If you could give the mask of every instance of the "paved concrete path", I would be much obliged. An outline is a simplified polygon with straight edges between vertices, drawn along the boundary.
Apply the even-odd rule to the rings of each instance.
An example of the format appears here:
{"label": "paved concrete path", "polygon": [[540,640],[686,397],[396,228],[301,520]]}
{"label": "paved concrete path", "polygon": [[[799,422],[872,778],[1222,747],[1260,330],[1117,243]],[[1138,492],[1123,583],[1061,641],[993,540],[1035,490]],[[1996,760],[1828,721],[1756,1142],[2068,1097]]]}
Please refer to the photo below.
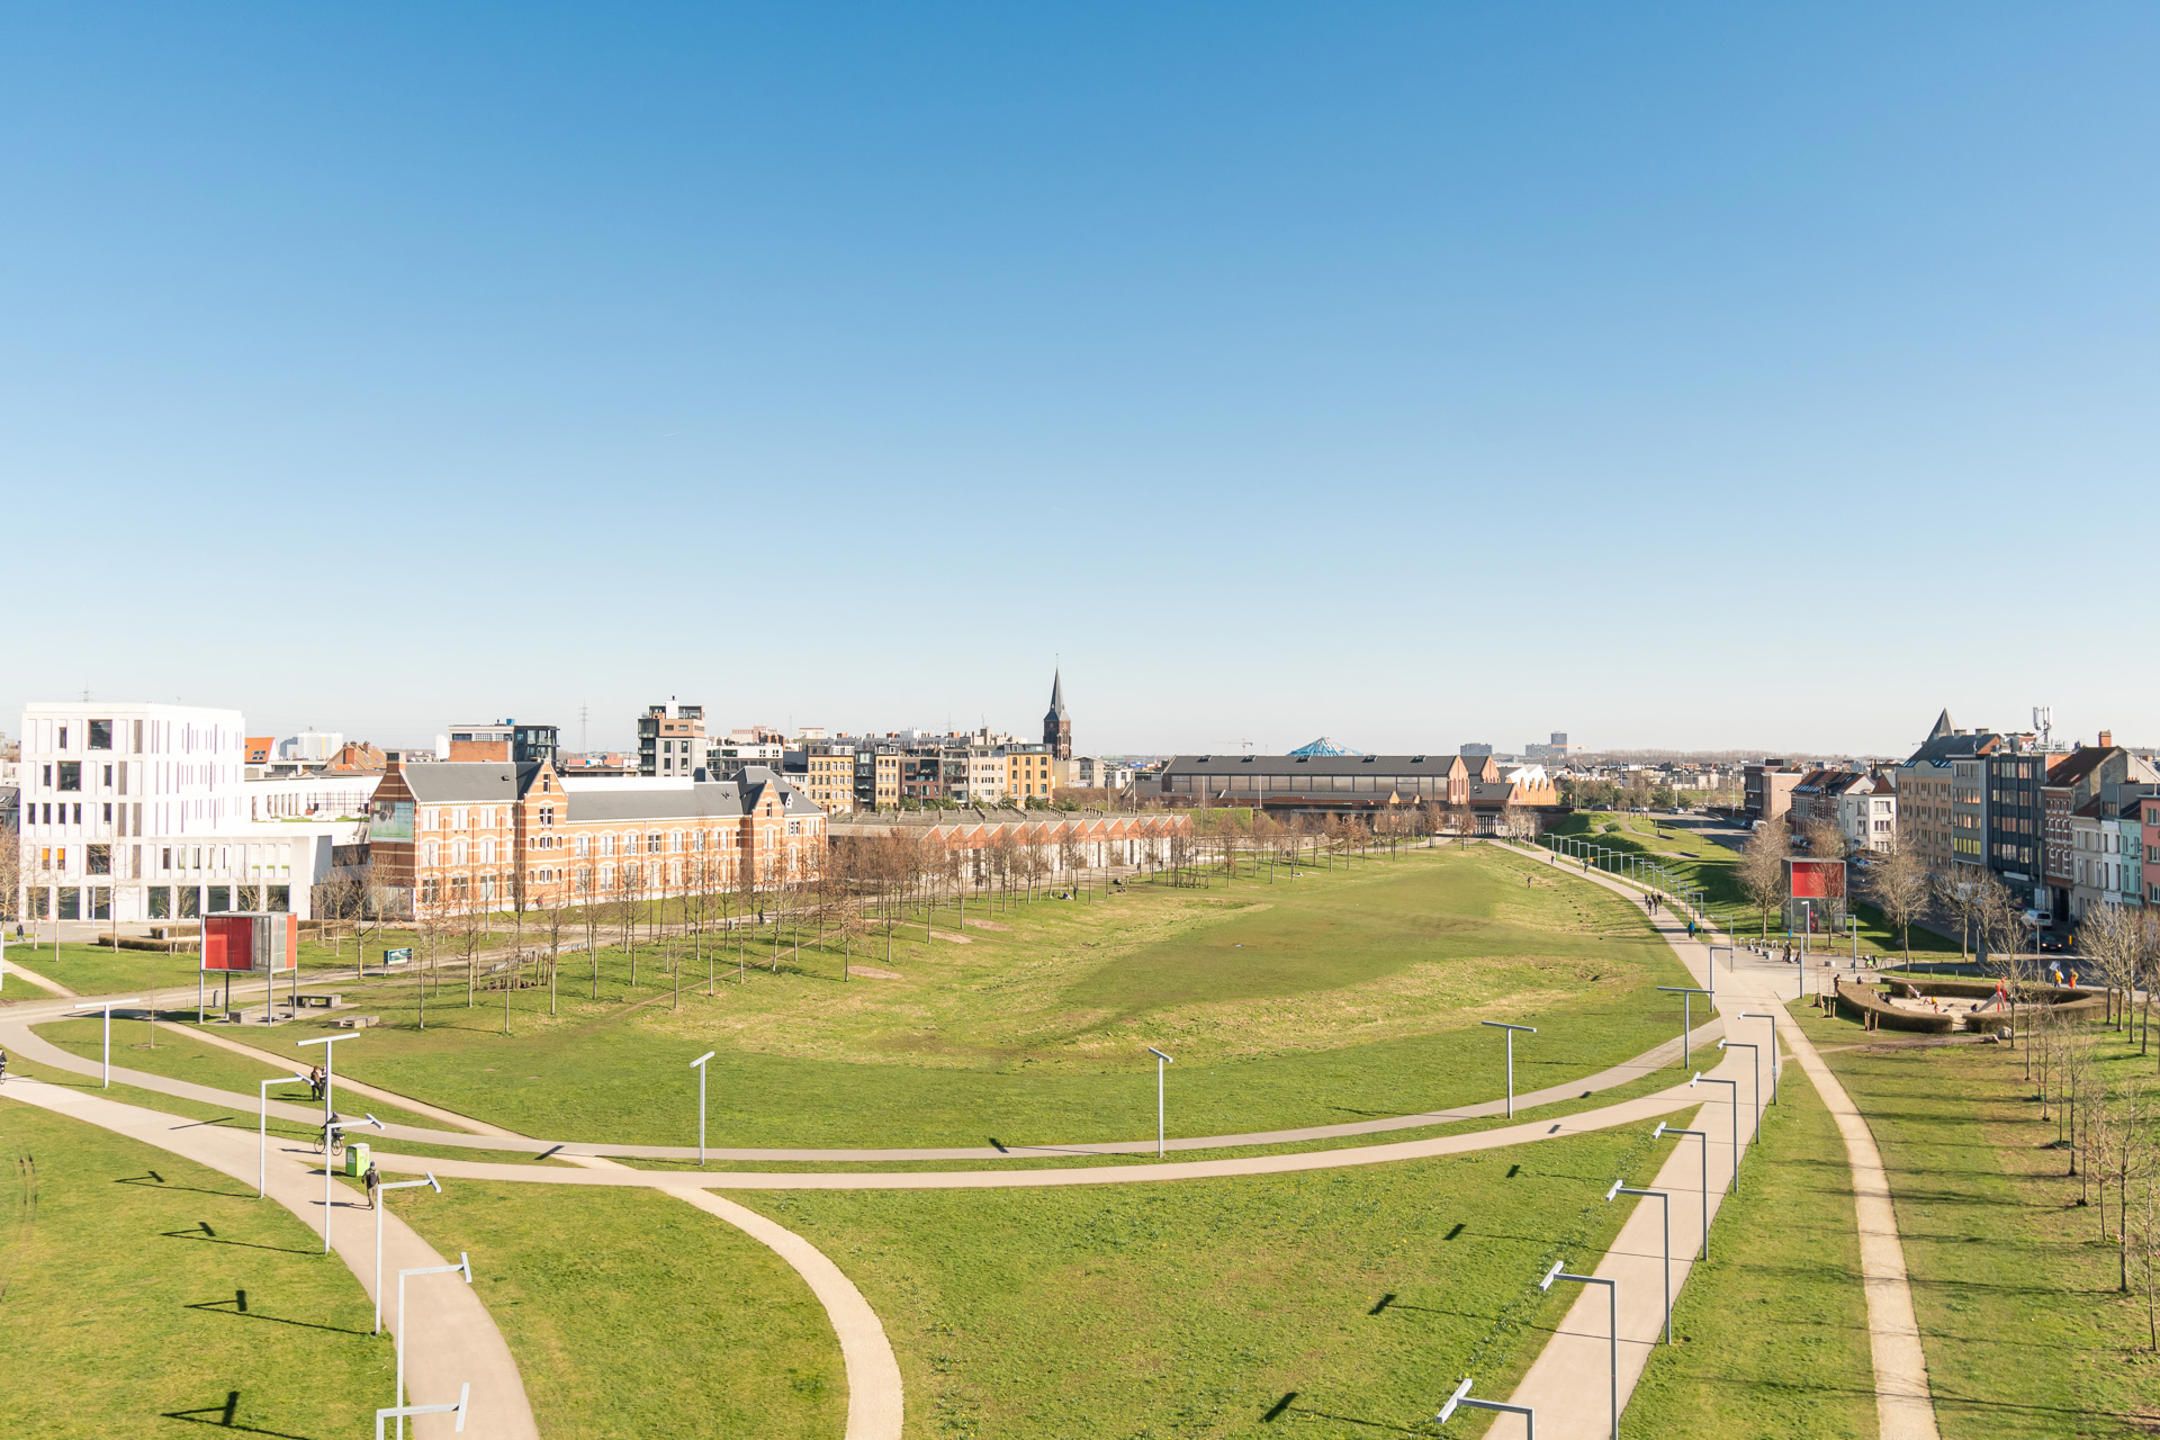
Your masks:
{"label": "paved concrete path", "polygon": [[[334,1078],[337,1095],[359,1095],[457,1127],[450,1131],[400,1124],[386,1124],[382,1138],[441,1146],[546,1154],[552,1158],[601,1157],[686,1161],[698,1158],[696,1146],[566,1141],[530,1137],[390,1090],[338,1076]],[[708,1147],[706,1158],[726,1163],[983,1163],[1060,1156],[1145,1155],[1155,1153],[1156,1141],[1151,1137],[1134,1141],[1003,1146],[844,1148],[798,1147]],[[1496,1099],[1418,1113],[1277,1130],[1167,1139],[1164,1149],[1177,1152],[1309,1143],[1498,1117],[1506,1113],[1505,1096]],[[1590,1075],[1517,1094],[1517,1111],[1601,1094],[1677,1064],[1682,1042],[1677,1036],[1637,1056]],[[0,1013],[0,1046],[17,1051],[26,1059],[81,1074],[99,1074],[100,1065],[37,1036],[32,1026],[58,1018],[77,1017],[66,1007],[37,1007]],[[208,1104],[257,1107],[260,1099],[116,1065],[112,1075],[117,1082]],[[276,1069],[281,1056],[206,1029],[172,1027],[184,1041],[209,1044]],[[271,1099],[269,1113],[294,1122],[320,1122],[321,1105]],[[1703,1051],[1724,1033],[1724,1021],[1714,1015],[1692,1029],[1686,1040],[1691,1051]],[[294,1049],[303,1066],[315,1052]]]}
{"label": "paved concrete path", "polygon": [[[1938,1431],[1887,1179],[1867,1124],[1785,1006],[1801,984],[1794,967],[1732,949],[1718,982],[1718,1009],[1777,1014],[1776,1037],[1790,1050],[1834,1117],[1845,1145],[1853,1185],[1881,1440],[1937,1440]],[[1588,1286],[1510,1398],[1536,1409],[1540,1433],[1552,1437],[1593,1437],[1611,1434],[1611,1329],[1604,1286]],[[1589,1272],[1571,1258],[1571,1270],[1619,1280],[1619,1397],[1623,1408],[1663,1330],[1662,1229],[1656,1201],[1640,1200],[1604,1258]],[[1729,1138],[1709,1144],[1711,1215],[1719,1208],[1721,1180],[1728,1179],[1753,1136],[1753,1060],[1747,1051],[1732,1050],[1710,1074],[1739,1082],[1736,1090],[1723,1084],[1689,1127]],[[1701,1159],[1685,1139],[1647,1187],[1672,1192],[1673,1288],[1676,1297],[1691,1267],[1680,1260],[1700,1240]],[[1662,912],[1651,920],[1699,984],[1711,973],[1711,945],[1732,943],[1711,931],[1690,940],[1683,918]],[[1765,1085],[1771,1084],[1771,1025],[1760,1021],[1737,1021],[1734,1037],[1762,1044]],[[1587,876],[1563,862],[1558,868],[1639,899],[1640,888],[1592,870]],[[1741,1129],[1737,1151],[1729,1139],[1735,1118]],[[1585,1384],[1588,1376],[1607,1377],[1607,1385]]]}
{"label": "paved concrete path", "polygon": [[[386,1288],[385,1331],[394,1334],[401,1321],[407,1325],[407,1391],[416,1404],[456,1398],[461,1383],[472,1384],[472,1406],[464,1434],[482,1440],[538,1440],[539,1433],[516,1364],[499,1329],[472,1289],[454,1276],[431,1276],[407,1283],[405,1318],[395,1314],[395,1279],[398,1269],[446,1263],[442,1257],[392,1212],[384,1216],[382,1265]],[[0,1083],[0,1101],[27,1104],[94,1125],[206,1166],[245,1184],[259,1174],[256,1138],[232,1129],[177,1120],[171,1115],[109,1100],[93,1092],[17,1076]],[[312,1150],[284,1142],[272,1144],[266,1174],[268,1199],[284,1206],[319,1233],[323,1217],[321,1168]],[[346,1186],[333,1188],[332,1246],[368,1295],[374,1296],[375,1218]],[[416,1417],[411,1433],[424,1440],[453,1434],[449,1417]],[[393,1403],[387,1392],[373,1403]]]}
{"label": "paved concrete path", "polygon": [[[19,964],[11,953],[3,964],[6,975],[57,997],[72,998],[76,993],[67,987]],[[0,985],[0,999],[20,999],[19,995],[12,996]]]}

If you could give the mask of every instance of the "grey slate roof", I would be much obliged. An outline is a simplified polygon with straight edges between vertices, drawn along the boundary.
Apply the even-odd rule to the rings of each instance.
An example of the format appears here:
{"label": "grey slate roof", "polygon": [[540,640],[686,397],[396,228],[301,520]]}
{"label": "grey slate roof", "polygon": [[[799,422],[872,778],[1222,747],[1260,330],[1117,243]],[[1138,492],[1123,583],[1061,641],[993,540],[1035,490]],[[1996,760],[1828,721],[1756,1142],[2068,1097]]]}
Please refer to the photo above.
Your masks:
{"label": "grey slate roof", "polygon": [[1276,777],[1380,775],[1446,776],[1458,758],[1455,754],[1346,756],[1224,755],[1181,755],[1173,758],[1161,772],[1162,776],[1248,774]]}
{"label": "grey slate roof", "polygon": [[785,815],[819,815],[823,813],[808,797],[765,766],[746,766],[738,780],[598,788],[564,787],[569,802],[568,817],[572,822],[635,822],[654,820],[742,817],[758,805],[769,787],[777,786]]}
{"label": "grey slate roof", "polygon": [[419,803],[444,803],[512,801],[519,797],[538,769],[538,761],[521,764],[490,762],[438,762],[405,767],[402,772],[406,783]]}

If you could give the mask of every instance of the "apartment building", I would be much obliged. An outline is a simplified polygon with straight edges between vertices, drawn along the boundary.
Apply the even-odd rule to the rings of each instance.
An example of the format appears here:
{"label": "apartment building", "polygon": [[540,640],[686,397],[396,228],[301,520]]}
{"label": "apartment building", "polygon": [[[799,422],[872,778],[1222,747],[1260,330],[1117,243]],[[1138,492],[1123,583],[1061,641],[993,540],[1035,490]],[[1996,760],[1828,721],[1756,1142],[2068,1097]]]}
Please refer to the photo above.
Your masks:
{"label": "apartment building", "polygon": [[406,768],[386,776],[374,799],[369,844],[375,876],[402,907],[423,918],[484,910],[687,894],[795,883],[821,874],[827,841],[826,817],[804,794],[761,766],[732,781],[629,778],[564,779],[550,763],[445,763]]}
{"label": "apartment building", "polygon": [[801,757],[801,785],[810,800],[828,815],[848,813],[855,808],[857,768],[856,753],[851,746],[827,744],[812,744]]}
{"label": "apartment building", "polygon": [[2144,902],[2142,812],[2144,802],[2160,792],[2159,786],[2132,784],[2106,787],[2072,812],[2069,825],[2072,866],[2068,919],[2079,924],[2099,904],[2140,905]]}
{"label": "apartment building", "polygon": [[2053,762],[2040,787],[2043,844],[2040,868],[2044,889],[2040,908],[2057,921],[2068,919],[2077,909],[2072,893],[2077,886],[2078,854],[2073,831],[2074,819],[2090,802],[2128,786],[2140,786],[2160,782],[2160,771],[2128,750],[2113,744],[2111,732],[2102,730],[2095,745],[2078,747]]}
{"label": "apartment building", "polygon": [[[1945,708],[1919,749],[1894,769],[1899,844],[1916,855],[1933,871],[1941,872],[1958,858],[1954,841],[1954,768],[1959,761],[1972,762],[1983,759],[2001,744],[2001,737],[1987,730],[1959,730]],[[1978,856],[1980,841],[1975,833],[1973,854]]]}
{"label": "apartment building", "polygon": [[1004,755],[1006,770],[1004,781],[1006,797],[1027,804],[1046,803],[1054,797],[1057,788],[1056,773],[1060,761],[1049,746],[1016,746],[1007,748]]}
{"label": "apartment building", "polygon": [[312,886],[327,874],[340,831],[335,825],[252,820],[246,786],[247,737],[242,714],[228,709],[140,703],[35,703],[24,709],[20,809],[22,859],[17,911],[31,921],[50,919],[127,923],[186,918],[221,909],[263,909],[310,915]]}
{"label": "apartment building", "polygon": [[652,704],[637,720],[638,750],[637,773],[643,776],[661,778],[692,778],[705,764],[707,748],[702,705],[678,704]]}

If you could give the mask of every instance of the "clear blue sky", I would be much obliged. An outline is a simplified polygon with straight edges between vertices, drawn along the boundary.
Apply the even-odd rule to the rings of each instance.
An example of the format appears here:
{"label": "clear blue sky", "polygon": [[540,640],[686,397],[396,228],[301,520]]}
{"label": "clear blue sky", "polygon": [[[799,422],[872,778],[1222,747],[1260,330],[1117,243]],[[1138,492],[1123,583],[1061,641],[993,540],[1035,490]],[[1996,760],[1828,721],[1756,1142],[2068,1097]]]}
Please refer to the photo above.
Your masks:
{"label": "clear blue sky", "polygon": [[0,729],[24,700],[79,694],[239,704],[263,731],[314,726],[398,741],[503,712],[621,743],[646,699],[700,699],[718,723],[1037,725],[1059,654],[1083,749],[1289,746],[1324,731],[1363,748],[1520,742],[1559,727],[1590,743],[1901,749],[1949,702],[1961,719],[2008,725],[2049,701],[2061,730],[2160,740],[2141,548],[2160,448],[2159,11],[2150,6],[1270,5],[0,7],[0,476],[8,554],[0,624]]}

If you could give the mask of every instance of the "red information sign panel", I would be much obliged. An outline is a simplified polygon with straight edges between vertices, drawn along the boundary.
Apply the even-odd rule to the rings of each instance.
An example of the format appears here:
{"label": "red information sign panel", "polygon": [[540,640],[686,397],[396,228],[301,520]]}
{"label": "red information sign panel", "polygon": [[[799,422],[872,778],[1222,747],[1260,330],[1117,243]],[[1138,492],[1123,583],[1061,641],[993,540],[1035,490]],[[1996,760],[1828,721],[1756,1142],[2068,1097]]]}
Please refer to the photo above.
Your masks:
{"label": "red information sign panel", "polygon": [[1845,893],[1845,862],[1841,860],[1813,860],[1796,858],[1789,861],[1789,893],[1793,900],[1841,900]]}
{"label": "red information sign panel", "polygon": [[297,970],[297,920],[292,915],[272,912],[218,912],[203,917],[203,943],[200,968],[207,972],[283,972]]}

